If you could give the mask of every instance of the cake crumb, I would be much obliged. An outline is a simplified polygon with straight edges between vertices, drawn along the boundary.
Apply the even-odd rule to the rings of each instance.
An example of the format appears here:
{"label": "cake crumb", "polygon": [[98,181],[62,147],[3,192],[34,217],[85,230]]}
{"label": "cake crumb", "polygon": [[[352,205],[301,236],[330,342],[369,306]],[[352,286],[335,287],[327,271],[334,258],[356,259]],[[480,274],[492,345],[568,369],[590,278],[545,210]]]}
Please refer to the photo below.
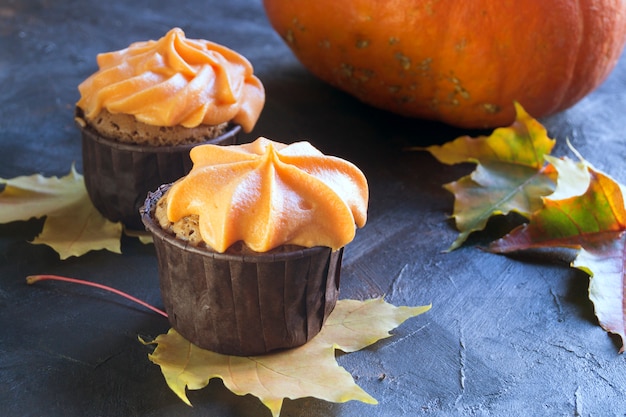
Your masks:
{"label": "cake crumb", "polygon": [[121,143],[156,146],[170,146],[199,143],[215,138],[226,132],[229,123],[222,123],[218,125],[201,125],[191,128],[180,126],[161,126],[151,125],[138,121],[133,115],[117,113],[111,113],[104,108],[93,120],[80,117],[75,118],[81,127],[87,125],[101,135]]}

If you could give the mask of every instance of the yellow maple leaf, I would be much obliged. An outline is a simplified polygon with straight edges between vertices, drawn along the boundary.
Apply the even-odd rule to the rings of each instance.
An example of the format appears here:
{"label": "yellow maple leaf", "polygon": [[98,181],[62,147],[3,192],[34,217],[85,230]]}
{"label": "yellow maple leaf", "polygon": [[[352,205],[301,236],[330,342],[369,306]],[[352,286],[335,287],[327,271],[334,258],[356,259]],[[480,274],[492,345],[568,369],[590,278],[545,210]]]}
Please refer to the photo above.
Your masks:
{"label": "yellow maple leaf", "polygon": [[314,397],[333,402],[344,402],[355,400],[370,404],[377,404],[376,400],[356,385],[350,373],[337,364],[334,350],[339,349],[345,352],[354,352],[390,336],[390,331],[409,318],[416,316],[428,310],[431,306],[409,307],[396,307],[379,298],[365,301],[340,300],[317,336],[306,344],[297,348],[260,356],[244,357],[224,355],[201,349],[189,342],[172,329],[166,334],[158,336],[154,341],[157,347],[149,357],[151,361],[159,366],[169,387],[187,404],[191,405],[185,389],[195,390],[205,388],[212,378],[221,378],[228,389],[238,395],[252,394],[268,407],[274,417],[279,416],[284,398],[293,399],[307,397]]}
{"label": "yellow maple leaf", "polygon": [[113,223],[104,218],[95,208],[89,199],[82,176],[72,167],[70,173],[63,177],[45,177],[39,174],[18,177],[11,179],[0,179],[0,184],[5,185],[0,195],[0,223],[46,217],[41,234],[33,240],[33,244],[45,244],[51,247],[60,255],[61,259],[82,255],[92,250],[104,249],[121,254],[120,242],[123,226],[119,223]]}

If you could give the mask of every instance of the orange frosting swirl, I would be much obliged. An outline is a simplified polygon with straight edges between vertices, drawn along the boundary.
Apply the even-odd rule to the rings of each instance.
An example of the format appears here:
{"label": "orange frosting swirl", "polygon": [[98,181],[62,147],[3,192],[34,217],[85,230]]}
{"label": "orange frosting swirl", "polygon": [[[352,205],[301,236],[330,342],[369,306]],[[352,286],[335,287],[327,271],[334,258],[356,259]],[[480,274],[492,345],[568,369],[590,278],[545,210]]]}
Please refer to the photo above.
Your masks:
{"label": "orange frosting swirl", "polygon": [[200,234],[208,246],[221,253],[235,242],[242,241],[255,252],[266,252],[280,245],[291,244],[307,247],[324,246],[337,250],[354,239],[356,227],[363,227],[367,219],[368,186],[365,176],[356,166],[345,160],[323,154],[308,142],[298,142],[288,145],[261,137],[251,143],[231,146],[203,145],[193,148],[190,155],[194,165],[190,173],[172,185],[166,197],[168,221],[175,222],[186,216],[197,214]]}
{"label": "orange frosting swirl", "polygon": [[77,104],[84,112],[87,119],[94,119],[104,108],[110,112],[134,115],[137,120],[150,125],[195,127],[201,124],[216,125],[231,121],[241,125],[246,132],[251,131],[257,121],[265,102],[265,93],[262,83],[253,73],[253,68],[249,61],[239,54],[225,47],[209,41],[186,39],[183,30],[174,28],[158,41],[137,42],[122,50],[99,54],[97,58],[99,70],[84,81],[78,86],[81,97]]}

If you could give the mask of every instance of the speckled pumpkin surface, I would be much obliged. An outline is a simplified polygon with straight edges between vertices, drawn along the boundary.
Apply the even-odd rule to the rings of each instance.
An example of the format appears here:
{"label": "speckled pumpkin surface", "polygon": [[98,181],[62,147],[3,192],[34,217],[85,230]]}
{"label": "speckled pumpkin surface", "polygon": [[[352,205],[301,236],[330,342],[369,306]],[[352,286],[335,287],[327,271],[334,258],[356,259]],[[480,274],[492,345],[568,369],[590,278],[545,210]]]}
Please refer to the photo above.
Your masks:
{"label": "speckled pumpkin surface", "polygon": [[514,118],[513,102],[518,101],[536,118],[568,108],[602,83],[614,67],[626,40],[626,0],[504,0],[500,1],[372,0],[264,0],[264,6],[270,22],[304,66],[321,79],[371,105],[407,116],[437,120],[463,127],[491,127],[509,124]]}

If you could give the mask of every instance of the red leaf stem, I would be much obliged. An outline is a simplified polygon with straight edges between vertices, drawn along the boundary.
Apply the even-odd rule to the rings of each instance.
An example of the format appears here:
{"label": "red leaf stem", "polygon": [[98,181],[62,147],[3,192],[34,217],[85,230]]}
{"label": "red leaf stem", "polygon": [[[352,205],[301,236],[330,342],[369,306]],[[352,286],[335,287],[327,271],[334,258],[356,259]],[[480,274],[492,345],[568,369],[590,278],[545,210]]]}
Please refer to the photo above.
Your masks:
{"label": "red leaf stem", "polygon": [[99,288],[111,292],[127,299],[143,306],[167,318],[169,316],[165,312],[155,307],[124,292],[105,285],[83,280],[53,275],[33,275],[27,277],[26,280],[27,284],[33,284],[39,281],[48,280],[62,281]]}

